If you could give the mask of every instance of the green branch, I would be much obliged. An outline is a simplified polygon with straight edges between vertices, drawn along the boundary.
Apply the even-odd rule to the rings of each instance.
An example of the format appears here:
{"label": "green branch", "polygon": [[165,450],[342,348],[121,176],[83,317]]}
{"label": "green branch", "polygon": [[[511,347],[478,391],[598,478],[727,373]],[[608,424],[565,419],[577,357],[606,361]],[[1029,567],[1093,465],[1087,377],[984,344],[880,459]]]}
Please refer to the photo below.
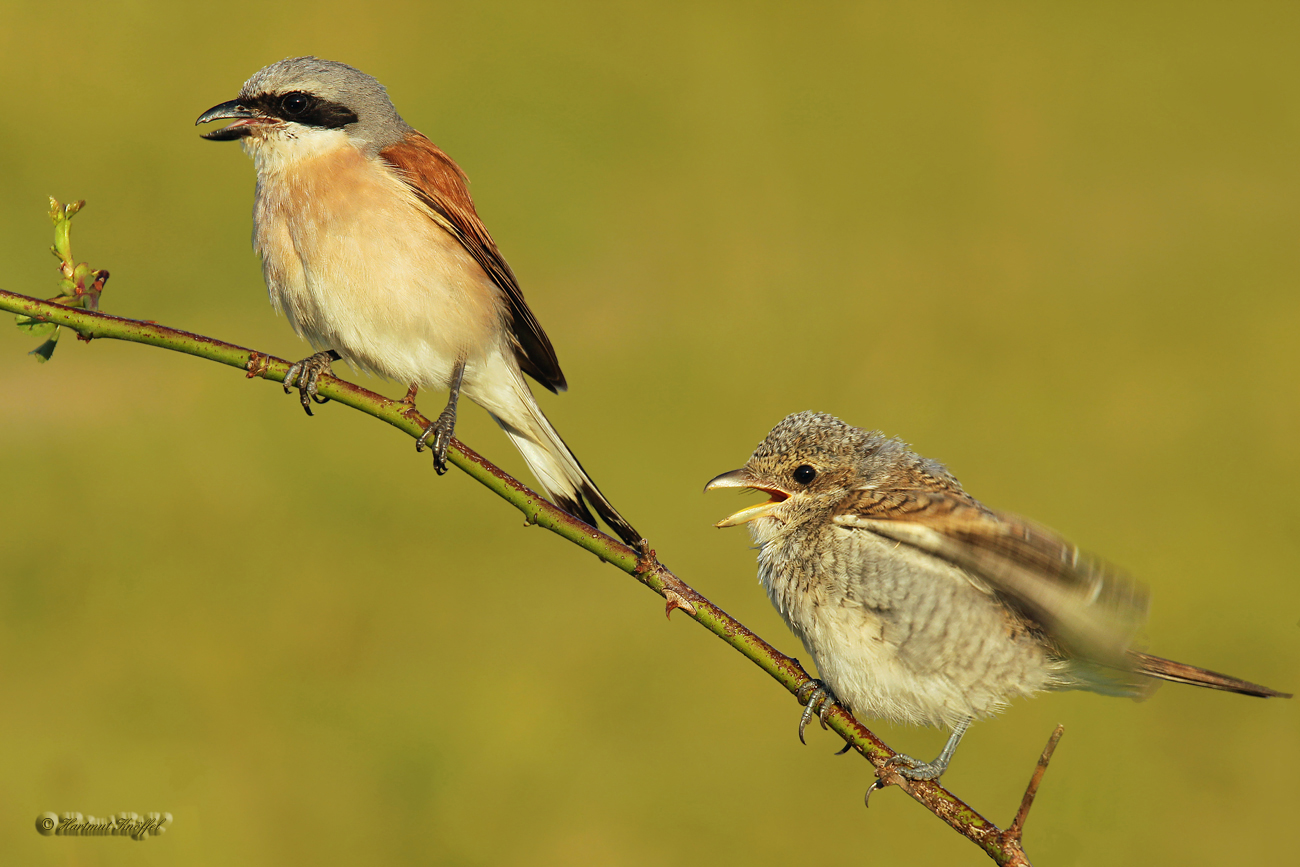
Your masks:
{"label": "green branch", "polygon": [[[446,459],[521,511],[529,523],[540,525],[623,570],[667,600],[667,614],[678,608],[764,670],[796,697],[814,682],[797,660],[787,657],[676,577],[662,565],[644,540],[640,552],[570,516],[453,438]],[[73,279],[74,290],[50,302],[0,290],[0,308],[19,315],[20,327],[39,334],[60,326],[74,330],[82,340],[105,338],[152,345],[240,368],[247,375],[282,383],[290,365],[285,360],[207,337],[151,323],[112,316],[79,306],[93,307],[108,272],[91,272],[87,265],[72,266],[67,249],[67,221],[76,208],[64,209],[62,224],[55,214],[56,231],[62,228],[63,249],[56,249],[66,280]],[[822,721],[873,764],[880,779],[875,786],[896,785],[964,836],[976,843],[999,865],[1029,864],[1019,841],[1030,793],[1013,827],[1004,832],[937,784],[906,780],[887,764],[895,753],[843,708],[833,705]],[[336,377],[325,375],[319,379],[319,395],[375,417],[417,438],[430,424],[412,405],[388,398]],[[92,292],[75,292],[76,277],[100,277]],[[1040,769],[1030,786],[1036,791]]]}

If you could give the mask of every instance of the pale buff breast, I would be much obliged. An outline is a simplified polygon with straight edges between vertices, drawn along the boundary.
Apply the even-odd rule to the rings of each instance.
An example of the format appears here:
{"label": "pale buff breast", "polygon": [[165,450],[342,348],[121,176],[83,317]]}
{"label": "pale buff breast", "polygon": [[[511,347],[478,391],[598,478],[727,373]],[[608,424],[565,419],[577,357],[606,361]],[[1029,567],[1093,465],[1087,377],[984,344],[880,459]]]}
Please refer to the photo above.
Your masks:
{"label": "pale buff breast", "polygon": [[379,159],[366,157],[341,135],[319,137],[319,144],[307,151],[299,141],[290,159],[286,149],[271,141],[250,147],[259,173],[254,218],[254,244],[261,257],[272,304],[287,316],[297,332],[317,347],[334,349],[361,367],[403,383],[445,386],[457,357],[465,355],[473,367],[482,355],[497,349],[504,309],[501,293],[464,248],[435,223],[407,185],[391,173]]}

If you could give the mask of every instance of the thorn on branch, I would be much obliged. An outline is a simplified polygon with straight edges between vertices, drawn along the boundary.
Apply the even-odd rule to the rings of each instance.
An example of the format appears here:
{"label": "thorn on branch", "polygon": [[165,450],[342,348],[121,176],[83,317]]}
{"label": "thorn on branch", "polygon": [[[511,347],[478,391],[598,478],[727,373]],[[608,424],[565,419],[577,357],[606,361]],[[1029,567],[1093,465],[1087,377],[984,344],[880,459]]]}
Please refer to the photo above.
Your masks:
{"label": "thorn on branch", "polygon": [[537,526],[539,517],[542,510],[542,506],[540,502],[529,499],[525,501],[524,518],[524,526],[527,527]]}
{"label": "thorn on branch", "polygon": [[270,356],[265,355],[255,350],[249,352],[249,359],[245,366],[246,374],[246,378],[250,379],[262,376],[269,370],[269,360]]}
{"label": "thorn on branch", "polygon": [[648,540],[642,538],[638,546],[638,558],[635,570],[636,575],[643,578],[651,576],[657,577],[662,585],[661,592],[666,601],[665,614],[669,620],[674,610],[680,609],[693,617],[698,613],[691,598],[699,598],[695,591],[679,579],[658,561],[656,551],[649,546]]}
{"label": "thorn on branch", "polygon": [[694,616],[697,612],[693,605],[683,596],[670,588],[665,588],[664,593],[666,601],[665,614],[668,619],[671,619],[671,614],[674,610],[681,609],[685,611],[689,615]]}

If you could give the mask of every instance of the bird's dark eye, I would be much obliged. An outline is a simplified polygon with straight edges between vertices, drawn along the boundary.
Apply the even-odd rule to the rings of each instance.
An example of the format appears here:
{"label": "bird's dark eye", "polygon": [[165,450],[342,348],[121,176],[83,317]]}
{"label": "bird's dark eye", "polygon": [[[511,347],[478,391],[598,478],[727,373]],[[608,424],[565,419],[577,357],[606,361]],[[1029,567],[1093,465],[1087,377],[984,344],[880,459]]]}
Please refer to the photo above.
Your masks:
{"label": "bird's dark eye", "polygon": [[800,484],[808,484],[816,477],[817,471],[812,466],[805,464],[796,468],[793,474],[794,481]]}
{"label": "bird's dark eye", "polygon": [[305,112],[310,106],[312,101],[310,95],[300,92],[292,92],[282,97],[280,103],[280,108],[286,115],[293,116],[298,116]]}

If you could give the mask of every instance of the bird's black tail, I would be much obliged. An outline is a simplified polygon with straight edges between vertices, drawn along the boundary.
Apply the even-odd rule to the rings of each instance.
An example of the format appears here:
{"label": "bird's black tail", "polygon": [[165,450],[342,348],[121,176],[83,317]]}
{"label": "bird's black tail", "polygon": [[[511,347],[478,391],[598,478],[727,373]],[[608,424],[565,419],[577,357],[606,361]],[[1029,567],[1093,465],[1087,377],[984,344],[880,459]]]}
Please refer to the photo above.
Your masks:
{"label": "bird's black tail", "polygon": [[531,411],[529,431],[525,432],[493,413],[493,417],[517,446],[548,497],[563,510],[594,527],[596,523],[592,509],[625,544],[636,549],[643,537],[621,515],[601,492],[535,403],[530,399],[527,406]]}

